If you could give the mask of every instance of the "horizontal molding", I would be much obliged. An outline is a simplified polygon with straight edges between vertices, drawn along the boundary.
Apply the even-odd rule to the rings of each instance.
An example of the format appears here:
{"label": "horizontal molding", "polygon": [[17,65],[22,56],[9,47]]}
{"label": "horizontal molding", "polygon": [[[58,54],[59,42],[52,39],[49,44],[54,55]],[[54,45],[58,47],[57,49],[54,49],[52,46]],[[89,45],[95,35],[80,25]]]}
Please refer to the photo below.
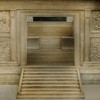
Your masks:
{"label": "horizontal molding", "polygon": [[83,73],[85,74],[81,74],[81,79],[83,84],[100,84],[100,73],[98,74],[92,74],[94,73],[89,74]]}
{"label": "horizontal molding", "polygon": [[97,74],[95,75],[100,75],[100,69],[98,70],[94,69],[90,70],[92,69],[84,69],[79,71],[81,72],[79,73],[84,74],[94,75]]}
{"label": "horizontal molding", "polygon": [[12,74],[16,74],[20,75],[21,71],[21,68],[19,67],[0,67],[0,75],[3,74],[3,75]]}
{"label": "horizontal molding", "polygon": [[[21,1],[17,0],[4,0],[6,1],[2,0],[0,2],[0,9],[3,10],[8,10],[13,9],[11,10],[18,9],[67,9],[71,10],[70,9],[74,10],[78,10],[79,8],[79,10],[90,9],[94,10],[96,9],[100,9],[100,6],[98,2],[97,3],[93,1],[83,1],[79,0],[81,1],[77,0],[71,0],[73,1],[68,0],[70,1],[66,0],[62,0],[64,1],[58,0],[53,0],[55,1],[47,0],[36,0],[38,1],[34,0],[19,0]],[[96,5],[96,7],[93,6]]]}
{"label": "horizontal molding", "polygon": [[90,62],[84,62],[83,64],[83,68],[86,67],[90,68],[89,67],[91,68],[94,67],[96,68],[100,68],[100,62],[99,61],[95,62],[97,61],[94,62],[92,61]]}
{"label": "horizontal molding", "polygon": [[14,66],[18,67],[19,66],[18,62],[0,62],[0,66],[5,67],[9,67],[7,66],[12,67],[16,67]]}
{"label": "horizontal molding", "polygon": [[20,76],[21,75],[13,74],[3,74],[1,75],[0,73],[0,84],[4,85],[5,84],[10,84],[8,85],[15,84],[19,84]]}
{"label": "horizontal molding", "polygon": [[100,38],[100,32],[98,33],[93,33],[89,36],[92,38]]}
{"label": "horizontal molding", "polygon": [[16,66],[12,67],[0,67],[0,84],[19,84],[19,82],[21,71],[20,67],[14,67]]}
{"label": "horizontal molding", "polygon": [[[0,38],[10,38],[10,32],[7,33],[6,31],[6,33],[2,32],[0,32]],[[1,35],[1,33],[2,33],[2,34]]]}
{"label": "horizontal molding", "polygon": [[91,31],[91,34],[97,34],[95,33],[100,34],[100,30],[95,30]]}
{"label": "horizontal molding", "polygon": [[92,62],[90,63],[86,63],[85,66],[81,67],[80,71],[82,83],[85,84],[100,84],[100,63]]}
{"label": "horizontal molding", "polygon": [[85,80],[81,82],[83,83],[81,84],[88,85],[93,85],[91,84],[95,85],[93,84],[100,85],[100,80],[96,81],[98,80]]}

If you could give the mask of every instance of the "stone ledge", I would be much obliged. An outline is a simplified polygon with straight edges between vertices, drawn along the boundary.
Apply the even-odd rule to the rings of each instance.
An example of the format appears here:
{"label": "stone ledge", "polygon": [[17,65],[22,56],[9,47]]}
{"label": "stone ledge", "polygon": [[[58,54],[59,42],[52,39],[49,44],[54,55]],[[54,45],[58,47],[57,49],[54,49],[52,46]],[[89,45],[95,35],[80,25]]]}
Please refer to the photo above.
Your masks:
{"label": "stone ledge", "polygon": [[18,65],[18,67],[0,67],[0,74],[20,74],[21,73],[21,69]]}
{"label": "stone ledge", "polygon": [[84,84],[100,84],[100,67],[99,66],[95,67],[91,66],[92,67],[82,67],[80,70],[81,77],[83,85]]}
{"label": "stone ledge", "polygon": [[17,67],[0,67],[0,84],[18,84],[19,82],[21,70],[19,66]]}

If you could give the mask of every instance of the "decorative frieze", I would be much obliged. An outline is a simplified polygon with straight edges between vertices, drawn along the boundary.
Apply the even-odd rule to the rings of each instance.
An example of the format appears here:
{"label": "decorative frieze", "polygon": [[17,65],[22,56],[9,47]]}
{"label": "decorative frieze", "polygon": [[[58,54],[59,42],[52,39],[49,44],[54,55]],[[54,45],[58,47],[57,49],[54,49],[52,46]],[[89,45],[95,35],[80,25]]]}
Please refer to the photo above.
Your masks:
{"label": "decorative frieze", "polygon": [[100,61],[100,37],[98,38],[94,37],[96,38],[91,38],[91,49],[90,60],[93,61]]}
{"label": "decorative frieze", "polygon": [[92,17],[91,21],[92,25],[91,23],[91,29],[94,30],[100,30],[100,11],[92,11]]}
{"label": "decorative frieze", "polygon": [[10,16],[9,11],[0,11],[0,32],[9,32],[10,30]]}
{"label": "decorative frieze", "polygon": [[0,62],[9,62],[10,60],[10,43],[9,39],[5,38],[0,38]]}

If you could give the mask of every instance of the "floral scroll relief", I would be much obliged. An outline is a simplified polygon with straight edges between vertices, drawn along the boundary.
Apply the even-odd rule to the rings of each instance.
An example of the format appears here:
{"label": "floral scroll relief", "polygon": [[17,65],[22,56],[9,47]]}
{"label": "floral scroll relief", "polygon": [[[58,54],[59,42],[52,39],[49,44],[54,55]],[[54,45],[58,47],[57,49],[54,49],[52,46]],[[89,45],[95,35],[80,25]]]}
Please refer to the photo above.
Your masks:
{"label": "floral scroll relief", "polygon": [[91,23],[92,26],[92,30],[100,30],[100,11],[93,11],[92,14],[92,25]]}
{"label": "floral scroll relief", "polygon": [[9,11],[1,11],[0,14],[0,32],[9,32],[10,30],[10,17],[9,19],[10,15],[9,17]]}
{"label": "floral scroll relief", "polygon": [[91,38],[91,51],[90,60],[93,61],[100,61],[100,38]]}
{"label": "floral scroll relief", "polygon": [[6,62],[10,61],[10,43],[9,39],[5,39],[1,38],[0,41],[0,62]]}

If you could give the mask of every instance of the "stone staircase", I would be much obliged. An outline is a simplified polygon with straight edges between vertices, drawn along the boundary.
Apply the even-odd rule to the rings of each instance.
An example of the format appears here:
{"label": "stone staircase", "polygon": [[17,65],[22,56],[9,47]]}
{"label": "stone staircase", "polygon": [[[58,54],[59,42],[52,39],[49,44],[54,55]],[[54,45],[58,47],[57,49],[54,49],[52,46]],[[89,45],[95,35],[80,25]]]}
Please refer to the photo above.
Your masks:
{"label": "stone staircase", "polygon": [[30,100],[28,99],[35,100],[84,100],[84,95],[81,86],[80,74],[78,69],[74,67],[60,66],[34,66],[30,67],[23,67],[22,69],[20,81],[19,86],[17,97],[17,99],[25,99]]}

